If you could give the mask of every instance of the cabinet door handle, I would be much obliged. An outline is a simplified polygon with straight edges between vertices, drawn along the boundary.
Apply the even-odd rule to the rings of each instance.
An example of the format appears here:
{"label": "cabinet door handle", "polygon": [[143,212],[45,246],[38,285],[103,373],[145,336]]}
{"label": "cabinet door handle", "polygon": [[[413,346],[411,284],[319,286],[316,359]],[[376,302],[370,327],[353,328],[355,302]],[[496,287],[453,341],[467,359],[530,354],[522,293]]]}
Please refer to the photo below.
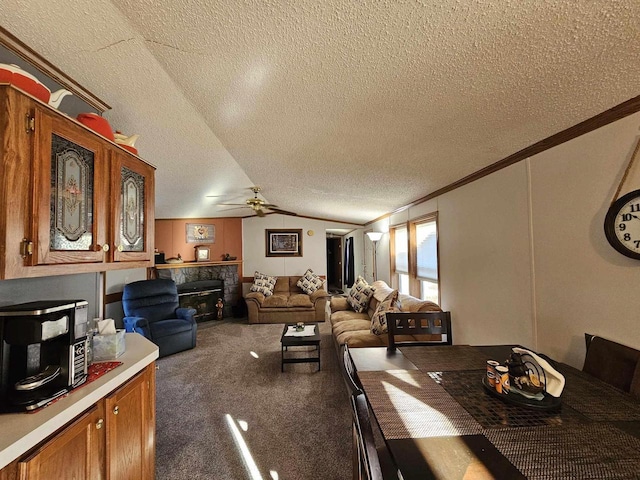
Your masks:
{"label": "cabinet door handle", "polygon": [[109,245],[106,243],[102,245],[96,244],[94,250],[98,252],[99,251],[109,252]]}
{"label": "cabinet door handle", "polygon": [[103,425],[104,421],[102,418],[100,419],[96,422],[96,429],[101,429]]}
{"label": "cabinet door handle", "polygon": [[117,246],[117,250],[118,252],[122,252],[124,250],[124,246],[121,244]]}
{"label": "cabinet door handle", "polygon": [[119,407],[116,405],[113,409],[113,413],[114,415],[118,415],[119,411]]}

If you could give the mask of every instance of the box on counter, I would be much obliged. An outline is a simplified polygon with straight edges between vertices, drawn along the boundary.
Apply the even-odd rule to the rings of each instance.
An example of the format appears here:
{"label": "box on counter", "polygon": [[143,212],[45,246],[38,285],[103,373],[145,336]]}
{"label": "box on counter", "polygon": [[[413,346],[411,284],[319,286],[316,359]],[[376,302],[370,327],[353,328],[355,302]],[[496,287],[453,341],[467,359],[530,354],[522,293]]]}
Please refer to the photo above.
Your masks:
{"label": "box on counter", "polygon": [[125,329],[118,329],[115,334],[99,335],[93,336],[93,361],[99,361],[114,360],[123,354],[126,350],[125,337]]}

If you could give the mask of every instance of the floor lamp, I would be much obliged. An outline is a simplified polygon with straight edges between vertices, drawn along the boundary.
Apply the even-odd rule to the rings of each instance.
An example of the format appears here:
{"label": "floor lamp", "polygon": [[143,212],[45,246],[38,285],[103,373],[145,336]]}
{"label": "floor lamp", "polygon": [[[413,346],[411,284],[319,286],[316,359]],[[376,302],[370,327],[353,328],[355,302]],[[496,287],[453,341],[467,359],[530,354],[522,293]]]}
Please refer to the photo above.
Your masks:
{"label": "floor lamp", "polygon": [[370,231],[366,233],[369,238],[373,243],[373,280],[376,281],[377,279],[377,263],[376,265],[377,257],[377,242],[383,237],[383,232]]}

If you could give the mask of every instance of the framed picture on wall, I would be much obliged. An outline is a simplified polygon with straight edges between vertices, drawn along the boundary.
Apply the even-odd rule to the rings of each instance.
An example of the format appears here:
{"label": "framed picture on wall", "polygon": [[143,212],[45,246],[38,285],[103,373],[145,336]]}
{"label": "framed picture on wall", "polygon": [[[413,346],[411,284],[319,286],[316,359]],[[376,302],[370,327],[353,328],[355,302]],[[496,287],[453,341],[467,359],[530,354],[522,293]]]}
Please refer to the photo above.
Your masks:
{"label": "framed picture on wall", "polygon": [[186,243],[215,243],[215,225],[211,224],[206,224],[186,223]]}
{"label": "framed picture on wall", "polygon": [[266,257],[302,257],[302,229],[266,229]]}
{"label": "framed picture on wall", "polygon": [[201,245],[195,247],[195,258],[196,262],[199,262],[210,261],[210,248],[207,246],[201,246]]}

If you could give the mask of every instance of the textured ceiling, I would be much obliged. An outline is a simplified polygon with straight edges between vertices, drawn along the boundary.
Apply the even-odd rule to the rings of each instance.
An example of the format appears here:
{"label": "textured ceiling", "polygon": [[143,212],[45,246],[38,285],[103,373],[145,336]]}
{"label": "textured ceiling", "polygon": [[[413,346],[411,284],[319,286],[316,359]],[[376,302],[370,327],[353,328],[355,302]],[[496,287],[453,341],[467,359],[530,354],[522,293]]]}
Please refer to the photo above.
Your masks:
{"label": "textured ceiling", "polygon": [[141,156],[157,166],[156,217],[165,218],[250,214],[249,210],[224,211],[213,203],[241,200],[251,193],[245,188],[259,183],[268,202],[304,215],[364,223],[426,195],[542,139],[640,94],[640,2],[636,0],[605,1],[601,0],[386,1],[130,0],[1,0],[0,24],[114,107],[106,116],[114,126],[127,133],[141,133],[137,146]]}

